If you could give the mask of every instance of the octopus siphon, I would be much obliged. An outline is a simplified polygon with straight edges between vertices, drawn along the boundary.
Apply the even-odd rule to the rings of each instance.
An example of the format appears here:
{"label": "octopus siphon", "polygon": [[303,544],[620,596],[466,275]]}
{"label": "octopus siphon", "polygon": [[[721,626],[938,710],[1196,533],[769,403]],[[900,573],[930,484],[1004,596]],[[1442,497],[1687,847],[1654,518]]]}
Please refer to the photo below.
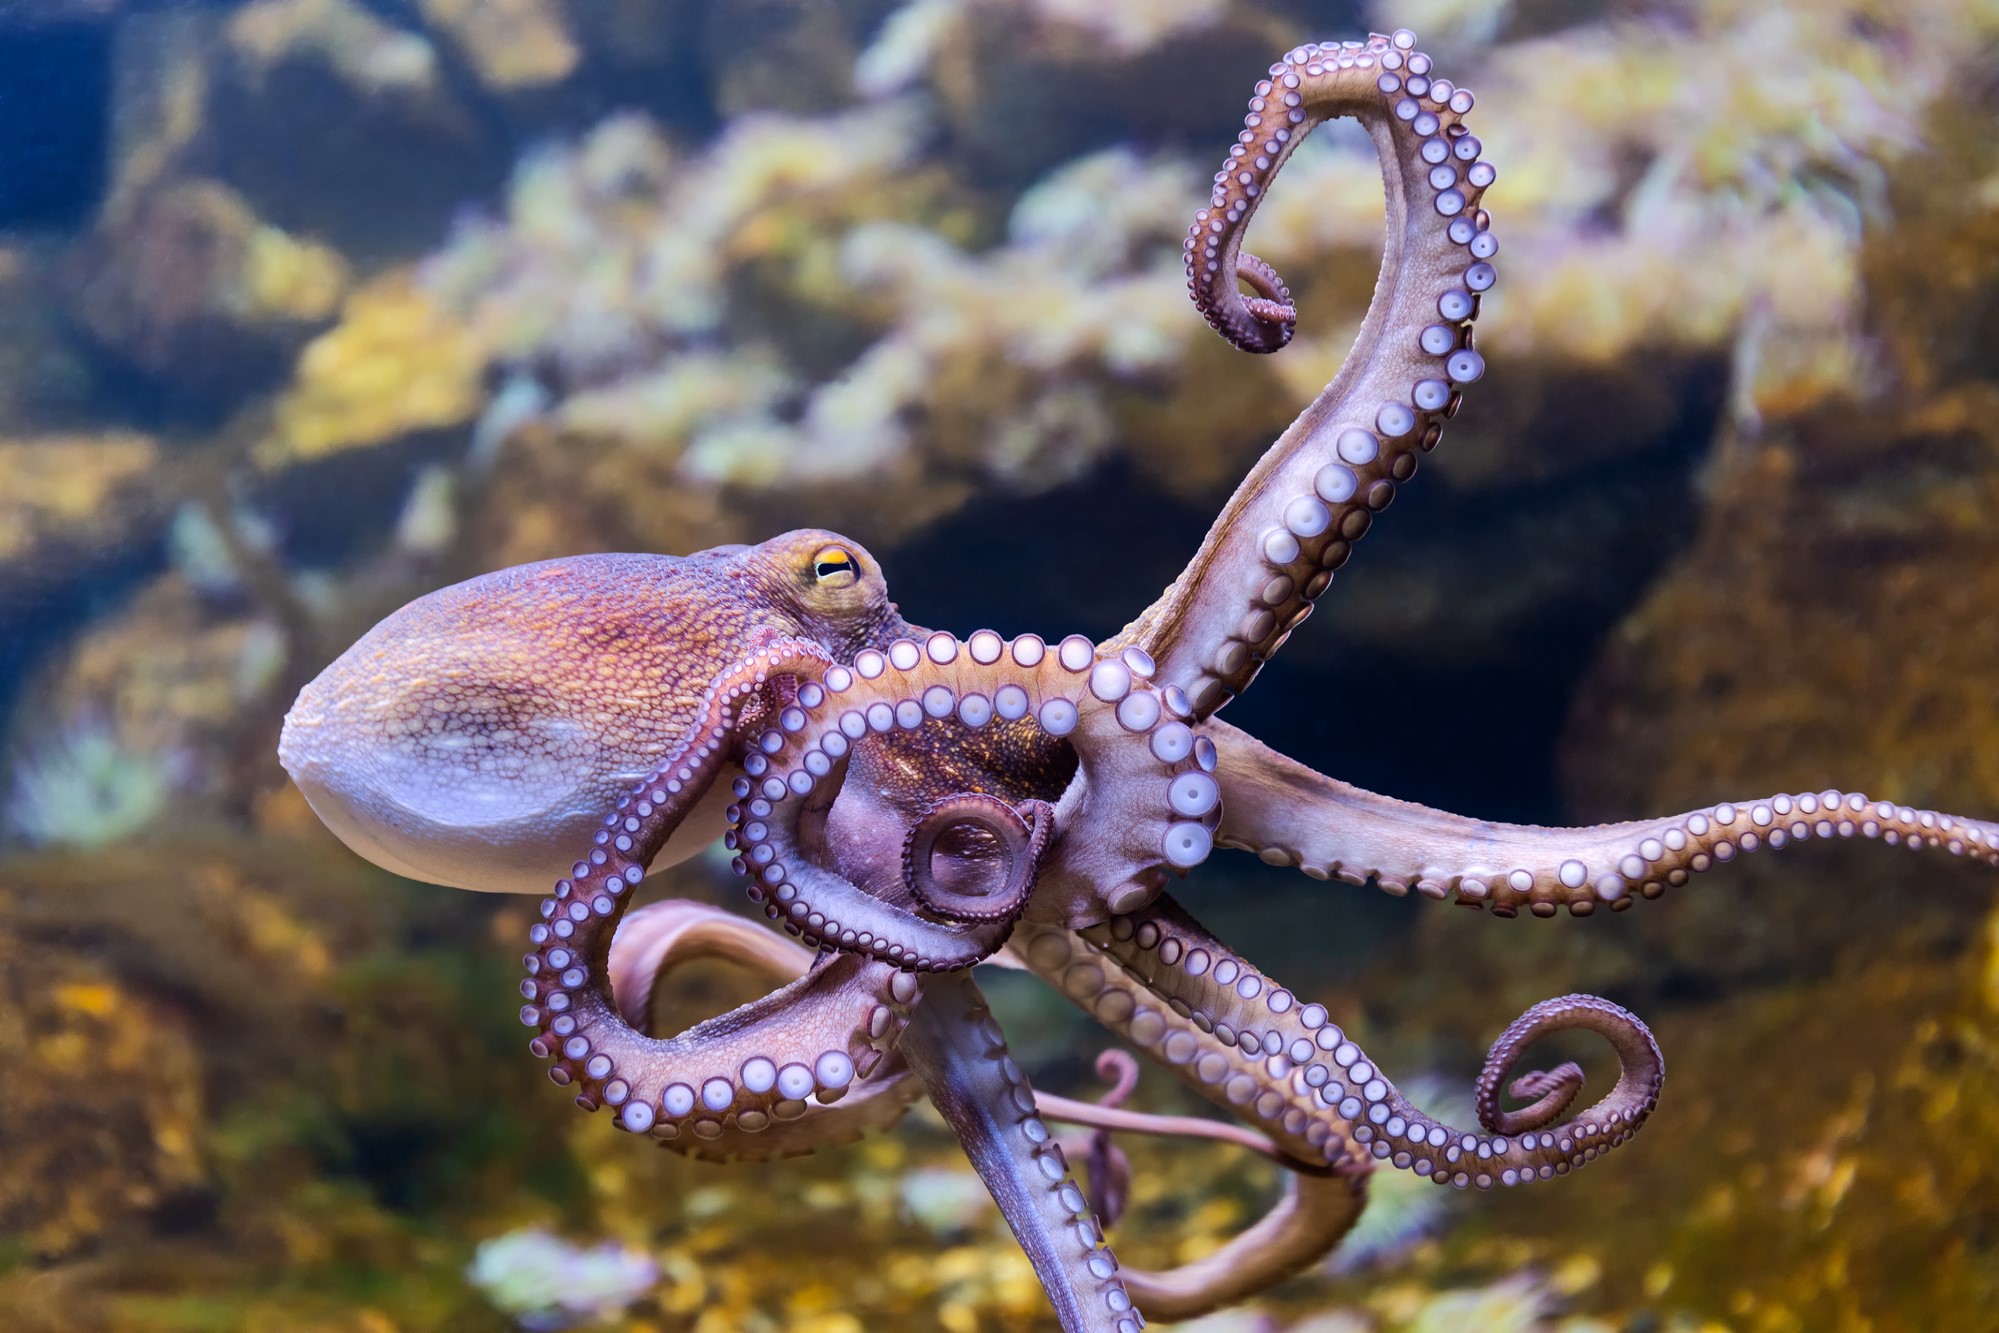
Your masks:
{"label": "octopus siphon", "polygon": [[[1378,284],[1353,351],[1335,378],[1246,476],[1175,583],[1112,640],[930,631],[903,619],[868,551],[828,531],[680,556],[579,556],[501,571],[424,596],[376,626],[303,691],[285,723],[280,757],[321,818],[353,849],[391,871],[452,886],[542,894],[527,943],[520,1018],[554,1082],[629,1133],[704,1159],[767,1159],[851,1141],[928,1097],[961,1140],[1070,1333],[1123,1333],[1235,1303],[1325,1255],[1358,1218],[1372,1169],[1400,1168],[1458,1188],[1526,1185],[1566,1174],[1629,1140],[1656,1107],[1664,1061],[1645,1023],[1609,1001],[1577,994],[1534,1005],[1496,1041],[1475,1084],[1476,1125],[1448,1125],[1412,1103],[1320,1004],[1305,1002],[1204,929],[1166,890],[1221,846],[1327,877],[1515,915],[1621,911],[1736,857],[1796,840],[1860,836],[1999,863],[1999,826],[1829,790],[1730,801],[1680,815],[1591,828],[1522,827],[1465,818],[1361,791],[1292,761],[1217,717],[1301,623],[1486,369],[1471,334],[1499,247],[1481,198],[1496,177],[1467,121],[1474,95],[1437,75],[1409,32],[1294,49],[1268,71],[1184,246],[1191,299],[1220,336],[1250,353],[1283,349],[1297,313],[1279,274],[1241,246],[1257,205],[1293,149],[1324,119],[1352,115],[1374,140],[1386,185],[1386,246]],[[1120,1268],[1104,1238],[1124,1185],[1101,1169],[1080,1186],[1050,1121],[1121,1133],[1198,1134],[1240,1142],[1288,1167],[1286,1194],[1218,1253],[1169,1272]],[[1032,970],[1125,1043],[1246,1124],[1155,1116],[1035,1093],[973,978],[981,962]],[[667,1038],[648,1031],[655,978],[703,954],[750,966],[776,984],[768,996]],[[720,837],[770,923],[677,899],[630,908],[642,878]],[[1619,1060],[1615,1086],[1583,1110],[1578,1065],[1505,1078],[1526,1047],[1548,1033],[1599,1032]]]}

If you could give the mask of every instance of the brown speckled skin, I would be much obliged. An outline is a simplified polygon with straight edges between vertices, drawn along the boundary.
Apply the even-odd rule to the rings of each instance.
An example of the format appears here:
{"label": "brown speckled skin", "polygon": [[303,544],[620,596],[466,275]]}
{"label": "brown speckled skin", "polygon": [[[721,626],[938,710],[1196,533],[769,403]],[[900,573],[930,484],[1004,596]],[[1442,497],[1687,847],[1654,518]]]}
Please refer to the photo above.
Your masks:
{"label": "brown speckled skin", "polygon": [[[359,853],[401,874],[463,888],[544,893],[618,796],[685,732],[704,691],[722,671],[764,644],[787,636],[815,639],[839,661],[910,630],[888,598],[878,563],[858,545],[826,531],[800,529],[753,547],[726,547],[682,557],[636,554],[585,555],[507,569],[431,593],[385,618],[304,689],[286,721],[279,756],[323,820]],[[812,573],[816,554],[831,545],[852,552],[862,571],[847,589],[822,589]],[[695,819],[660,862],[683,859],[722,831],[721,801]]]}

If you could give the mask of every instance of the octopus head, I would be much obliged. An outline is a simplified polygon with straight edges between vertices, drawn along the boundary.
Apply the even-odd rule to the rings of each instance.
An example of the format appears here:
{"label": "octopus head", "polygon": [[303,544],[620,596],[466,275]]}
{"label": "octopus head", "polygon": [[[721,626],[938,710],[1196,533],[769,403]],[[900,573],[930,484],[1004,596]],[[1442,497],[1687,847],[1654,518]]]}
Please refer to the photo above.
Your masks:
{"label": "octopus head", "polygon": [[[459,887],[545,893],[607,807],[687,733],[711,684],[761,646],[783,639],[812,641],[838,661],[906,631],[875,561],[860,545],[830,532],[804,529],[754,546],[721,547],[683,557],[631,554],[581,556],[503,570],[427,594],[387,617],[304,688],[286,720],[278,756],[322,820],[356,852],[398,874]],[[726,798],[692,814],[659,858],[662,865],[680,860],[723,831]]]}

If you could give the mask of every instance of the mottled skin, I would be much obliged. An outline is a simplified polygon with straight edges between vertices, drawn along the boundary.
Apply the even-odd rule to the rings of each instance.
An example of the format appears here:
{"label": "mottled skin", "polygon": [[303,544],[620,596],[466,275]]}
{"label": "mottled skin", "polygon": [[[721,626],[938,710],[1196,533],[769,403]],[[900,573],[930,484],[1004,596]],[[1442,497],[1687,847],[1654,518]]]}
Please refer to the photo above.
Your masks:
{"label": "mottled skin", "polygon": [[[1360,1214],[1368,1171],[1380,1162],[1461,1187],[1523,1184],[1565,1174],[1631,1137],[1657,1104],[1664,1062],[1643,1023],[1605,1000],[1575,995],[1537,1004],[1501,1034],[1476,1082],[1477,1129],[1444,1125],[1411,1104],[1330,1018],[1239,958],[1162,892],[1217,845],[1254,850],[1267,862],[1515,915],[1623,909],[1734,856],[1804,837],[1868,836],[1999,862],[1999,827],[1826,791],[1721,805],[1675,817],[1585,830],[1503,826],[1391,801],[1315,773],[1213,717],[1299,625],[1484,370],[1470,331],[1498,249],[1479,199],[1494,176],[1463,122],[1473,103],[1400,34],[1298,49],[1272,68],[1186,244],[1190,294],[1214,328],[1248,352],[1287,344],[1296,312],[1279,275],[1240,247],[1250,214],[1299,138],[1330,115],[1356,116],[1378,145],[1387,189],[1388,244],[1374,301],[1348,363],[1242,483],[1179,580],[1112,642],[935,634],[902,621],[871,556],[833,533],[809,532],[683,558],[603,555],[509,570],[425,597],[381,624],[301,694],[280,752],[318,811],[354,849],[394,870],[463,887],[543,891],[520,1013],[554,1081],[667,1147],[715,1159],[794,1155],[880,1128],[926,1094],[954,1127],[1040,1275],[1064,1330],[1135,1333],[1140,1302],[1157,1317],[1184,1318],[1248,1296],[1323,1256]],[[1120,1271],[1047,1118],[1099,1130],[1227,1137],[1291,1168],[1290,1189],[1268,1215],[1209,1258],[1167,1274]],[[1035,1094],[978,992],[971,968],[980,961],[1032,969],[1113,1033],[1255,1129],[1153,1117]],[[674,901],[627,913],[643,874],[705,846],[724,825],[753,902],[811,950],[711,909]],[[764,999],[667,1039],[648,1031],[653,978],[701,953],[736,960],[782,984]],[[1615,1086],[1577,1113],[1582,1071],[1568,1064],[1502,1084],[1527,1045],[1563,1028],[1601,1033],[1619,1057]],[[1117,1212],[1118,1160],[1101,1137],[1088,1150],[1101,1208]]]}
{"label": "mottled skin", "polygon": [[[727,668],[778,637],[810,638],[843,659],[905,631],[872,556],[834,533],[802,529],[754,547],[723,547],[682,558],[635,555],[580,556],[510,568],[435,592],[397,611],[371,630],[303,691],[286,721],[280,757],[323,820],[357,852],[396,872],[465,889],[545,892],[564,849],[582,844],[608,807],[687,730],[705,690]],[[682,859],[724,828],[720,805],[702,813],[663,864]],[[828,548],[846,551],[857,564],[853,578],[819,579],[814,558]]]}

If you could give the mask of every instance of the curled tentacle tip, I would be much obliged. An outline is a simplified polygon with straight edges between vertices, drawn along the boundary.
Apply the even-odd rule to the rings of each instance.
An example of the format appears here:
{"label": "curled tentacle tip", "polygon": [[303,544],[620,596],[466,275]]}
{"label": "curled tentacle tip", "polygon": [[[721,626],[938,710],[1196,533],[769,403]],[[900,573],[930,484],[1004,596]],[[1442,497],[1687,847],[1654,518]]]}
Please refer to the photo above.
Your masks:
{"label": "curled tentacle tip", "polygon": [[1195,301],[1208,321],[1228,342],[1242,350],[1259,354],[1273,353],[1288,345],[1295,331],[1297,312],[1286,285],[1273,267],[1255,255],[1244,253],[1237,256],[1235,277],[1251,290],[1246,296],[1232,285],[1196,284]]}
{"label": "curled tentacle tip", "polygon": [[1296,309],[1294,305],[1261,298],[1250,298],[1244,301],[1245,310],[1265,324],[1282,326],[1282,335],[1287,343],[1296,321]]}
{"label": "curled tentacle tip", "polygon": [[1115,1108],[1122,1105],[1136,1088],[1140,1073],[1137,1061],[1128,1051],[1113,1047],[1100,1052],[1095,1063],[1095,1071],[1098,1077],[1113,1085],[1098,1098],[1099,1105]]}
{"label": "curled tentacle tip", "polygon": [[1509,1087],[1509,1095],[1518,1100],[1532,1100],[1563,1089],[1579,1089],[1585,1078],[1582,1069],[1573,1062],[1568,1062],[1550,1071],[1531,1071],[1516,1078]]}

